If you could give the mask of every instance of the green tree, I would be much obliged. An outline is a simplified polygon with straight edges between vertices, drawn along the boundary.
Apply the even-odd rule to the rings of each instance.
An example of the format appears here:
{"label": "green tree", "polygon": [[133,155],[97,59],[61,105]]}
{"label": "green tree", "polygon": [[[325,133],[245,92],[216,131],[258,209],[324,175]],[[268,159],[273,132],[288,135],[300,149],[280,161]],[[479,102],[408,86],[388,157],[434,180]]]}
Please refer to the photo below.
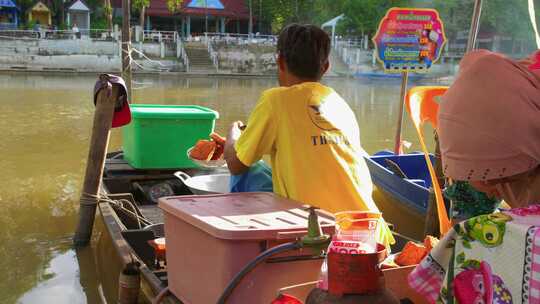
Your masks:
{"label": "green tree", "polygon": [[323,1],[313,1],[312,14],[312,18],[311,22],[314,24],[320,25],[327,21],[331,20],[333,18],[345,13],[345,9],[344,5],[349,1],[347,0]]}
{"label": "green tree", "polygon": [[[344,35],[368,35],[372,36],[375,32],[381,19],[390,7],[406,7],[433,8],[437,9],[444,24],[446,33],[449,39],[456,39],[459,34],[466,36],[470,25],[474,3],[474,0],[270,0],[253,1],[253,10],[259,21],[265,24],[273,33],[277,33],[284,25],[293,22],[311,23],[319,25],[341,14],[345,14],[345,19],[338,23],[337,33]],[[522,0],[484,0],[483,5],[480,32],[490,32],[522,39],[529,39],[532,33],[527,10],[527,2]],[[535,0],[538,10],[540,10],[540,0]],[[247,5],[250,0],[245,0]]]}
{"label": "green tree", "polygon": [[112,17],[113,10],[111,5],[110,0],[103,0],[103,12],[107,21],[107,26],[110,32],[114,31],[113,30],[113,15]]}
{"label": "green tree", "polygon": [[140,27],[144,30],[145,11],[146,9],[150,4],[150,0],[133,0],[133,2],[132,4],[135,9],[139,11],[139,17]]}
{"label": "green tree", "polygon": [[[523,39],[532,38],[532,28],[529,17],[527,1],[513,0],[491,0],[484,3],[483,14],[481,20],[481,25],[482,29],[491,32],[495,32],[499,34],[511,36],[515,38]],[[540,9],[538,2],[536,9]]]}
{"label": "green tree", "polygon": [[[253,7],[254,11],[259,11],[263,14],[257,18],[262,18],[262,21],[270,27],[272,32],[276,33],[285,25],[292,22],[313,23],[314,17],[315,5],[323,0],[276,0],[272,1],[261,1]],[[248,4],[249,0],[246,0],[246,4]],[[326,0],[324,2],[330,2],[332,1]]]}
{"label": "green tree", "polygon": [[177,12],[181,6],[181,5],[183,2],[183,0],[167,0],[167,7],[170,12],[173,13]]}
{"label": "green tree", "polygon": [[425,7],[434,8],[439,12],[440,17],[444,24],[446,36],[450,39],[456,39],[460,32],[469,31],[474,5],[474,0],[435,0],[432,5],[426,4]]}
{"label": "green tree", "polygon": [[403,0],[364,0],[360,1],[354,0],[349,0],[344,2],[343,9],[346,19],[339,25],[338,29],[340,33],[355,35],[366,35],[373,36],[375,33],[381,20],[390,7],[404,7],[409,6],[409,1]]}

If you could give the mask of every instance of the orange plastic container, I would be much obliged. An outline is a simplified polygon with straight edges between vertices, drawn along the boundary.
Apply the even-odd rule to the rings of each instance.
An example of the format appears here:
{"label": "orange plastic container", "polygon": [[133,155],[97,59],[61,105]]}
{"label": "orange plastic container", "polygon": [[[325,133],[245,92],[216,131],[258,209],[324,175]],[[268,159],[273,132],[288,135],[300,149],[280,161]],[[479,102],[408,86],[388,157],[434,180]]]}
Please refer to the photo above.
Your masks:
{"label": "orange plastic container", "polygon": [[[214,304],[235,274],[260,253],[268,248],[280,243],[290,241],[307,233],[307,220],[308,214],[300,203],[280,197],[271,193],[235,193],[218,195],[169,197],[159,199],[159,205],[165,212],[165,232],[167,243],[167,262],[169,289],[183,302],[189,304]],[[286,258],[271,260],[261,264],[251,273],[246,276],[235,290],[228,303],[269,303],[276,297],[278,289],[287,286],[318,280],[322,260],[301,260],[312,253],[307,249],[286,254]],[[319,221],[325,233],[333,234],[334,229],[333,215],[320,211]],[[301,299],[307,296],[306,290],[296,293],[292,289],[291,294]]]}

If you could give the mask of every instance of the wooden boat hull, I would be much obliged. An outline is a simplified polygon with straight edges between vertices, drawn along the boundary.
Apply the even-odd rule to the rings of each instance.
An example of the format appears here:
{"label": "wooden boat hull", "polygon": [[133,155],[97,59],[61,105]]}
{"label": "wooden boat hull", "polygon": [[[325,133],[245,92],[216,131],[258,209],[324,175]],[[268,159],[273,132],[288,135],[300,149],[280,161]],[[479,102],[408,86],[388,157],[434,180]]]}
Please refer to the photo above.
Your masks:
{"label": "wooden boat hull", "polygon": [[[423,154],[417,153],[398,155],[388,151],[381,151],[367,158],[367,164],[374,184],[381,190],[389,194],[408,208],[419,214],[425,215],[427,211],[429,195],[429,189],[431,186],[431,181],[425,159]],[[398,165],[408,178],[401,177],[391,170],[386,160],[389,160]],[[432,155],[432,162],[434,160]]]}
{"label": "wooden boat hull", "polygon": [[[113,289],[105,293],[108,299],[112,297],[115,303],[118,287],[118,279],[120,272],[126,264],[134,260],[140,264],[141,282],[141,289],[140,296],[144,302],[150,302],[161,292],[167,288],[167,282],[166,271],[153,269],[148,257],[148,252],[134,246],[133,241],[126,238],[126,234],[142,234],[147,235],[143,229],[139,229],[137,221],[130,217],[130,213],[125,213],[110,203],[103,202],[98,205],[100,215],[97,225],[103,225],[98,246],[100,242],[106,243],[101,247],[106,248],[106,256],[97,252],[98,262],[101,256],[106,273],[107,285]],[[138,191],[133,187],[133,183],[142,183],[146,181],[176,179],[173,174],[175,170],[163,170],[152,172],[143,171],[134,169],[123,160],[121,152],[108,153],[102,183],[102,190],[110,199],[125,199],[137,205],[136,197],[142,200],[138,195]],[[163,299],[161,303],[177,304],[182,302],[170,294]]]}
{"label": "wooden boat hull", "polygon": [[[154,238],[154,234],[144,228],[139,228],[138,223],[128,211],[123,210],[113,203],[99,203],[100,221],[103,225],[101,237],[106,238],[108,243],[106,253],[101,255],[98,259],[106,260],[106,264],[115,264],[103,267],[111,290],[106,292],[107,298],[115,297],[118,284],[117,280],[121,270],[125,265],[133,260],[140,263],[141,281],[141,291],[140,295],[144,301],[150,302],[161,292],[167,288],[167,283],[166,269],[154,269],[152,252],[148,253],[149,247],[146,241]],[[162,183],[173,183],[174,195],[191,194],[185,185],[176,185],[181,181],[173,175],[176,170],[169,170],[147,171],[133,169],[124,161],[119,153],[110,153],[107,158],[102,185],[102,190],[112,199],[124,199],[136,205],[146,217],[157,223],[163,223],[162,218],[152,213],[161,213],[161,211],[148,195],[141,193],[150,188],[145,185],[158,185]],[[410,290],[404,286],[405,282],[404,275],[398,275],[409,268],[401,271],[393,271],[386,274],[392,282],[387,282],[398,296],[411,297]],[[403,235],[395,234],[398,243],[392,248],[394,252],[400,250],[409,239]],[[169,293],[162,303],[182,303],[179,299]],[[187,170],[189,175],[205,174],[212,173],[207,171]]]}
{"label": "wooden boat hull", "polygon": [[[140,263],[141,283],[141,288],[140,297],[149,302],[168,286],[162,281],[156,272],[150,269],[126,240],[121,232],[129,230],[123,224],[113,207],[108,203],[100,203],[99,210],[105,229],[106,237],[111,237],[106,242],[111,244],[116,256],[101,257],[106,260],[102,261],[106,266],[108,285],[114,288],[108,292],[108,297],[115,296],[118,289],[118,278],[125,265],[133,260]],[[167,296],[162,303],[181,303],[179,300],[171,296]]]}

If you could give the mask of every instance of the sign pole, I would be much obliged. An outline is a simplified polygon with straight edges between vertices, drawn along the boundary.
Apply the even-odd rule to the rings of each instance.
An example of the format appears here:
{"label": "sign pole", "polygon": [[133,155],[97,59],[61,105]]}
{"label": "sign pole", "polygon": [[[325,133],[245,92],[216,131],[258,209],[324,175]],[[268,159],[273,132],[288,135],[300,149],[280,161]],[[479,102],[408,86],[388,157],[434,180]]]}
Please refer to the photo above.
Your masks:
{"label": "sign pole", "polygon": [[399,155],[402,151],[401,147],[402,139],[401,141],[402,126],[404,107],[407,88],[408,80],[408,74],[407,70],[402,72],[402,77],[400,97],[400,103],[398,115],[397,129],[395,139],[394,154]]}
{"label": "sign pole", "polygon": [[[435,62],[439,60],[446,41],[444,30],[444,25],[437,11],[432,9],[408,8],[400,8],[396,7],[388,10],[380,23],[376,34],[373,39],[376,50],[377,57],[382,64],[385,72],[402,72],[402,79],[397,129],[395,139],[394,153],[398,156],[402,151],[402,125],[403,115],[407,94],[408,71],[420,72],[427,72]],[[439,230],[443,233],[449,228],[449,224],[440,188],[438,184],[437,176],[432,168],[430,159],[427,153],[419,127],[416,126],[420,141],[424,150],[429,171],[434,186],[436,207],[427,210],[436,212],[432,215],[427,213],[427,218],[439,223]],[[476,13],[472,20],[477,20],[480,10],[478,5],[483,0],[475,0],[477,5],[475,9]]]}
{"label": "sign pole", "polygon": [[467,43],[466,52],[468,52],[474,49],[475,47],[476,42],[479,28],[480,19],[482,11],[482,0],[476,0],[475,3],[471,23],[468,40]]}

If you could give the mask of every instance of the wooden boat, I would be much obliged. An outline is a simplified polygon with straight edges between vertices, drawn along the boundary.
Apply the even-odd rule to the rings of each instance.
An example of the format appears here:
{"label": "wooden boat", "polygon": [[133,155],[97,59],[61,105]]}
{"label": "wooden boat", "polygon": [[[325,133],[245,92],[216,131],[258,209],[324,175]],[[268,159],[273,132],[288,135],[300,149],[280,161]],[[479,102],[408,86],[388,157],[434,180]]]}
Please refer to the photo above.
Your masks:
{"label": "wooden boat", "polygon": [[[115,257],[121,262],[112,269],[107,268],[107,276],[113,290],[107,293],[111,297],[117,289],[117,283],[111,278],[118,278],[121,269],[128,263],[132,261],[140,263],[141,282],[142,296],[150,301],[167,288],[167,269],[156,267],[153,249],[148,245],[148,241],[157,237],[163,236],[163,215],[156,203],[156,198],[161,196],[176,195],[191,195],[192,193],[180,179],[174,176],[175,170],[135,170],[122,157],[122,152],[108,153],[102,181],[102,191],[112,200],[108,202],[99,203],[99,210],[104,228],[103,238],[110,238]],[[387,277],[387,285],[393,288],[402,288],[406,282],[406,275],[411,269],[404,267],[403,271],[393,272],[389,281]],[[397,242],[392,249],[395,252],[399,251],[410,238],[395,233]],[[193,176],[212,173],[220,173],[221,170],[205,171],[194,169],[182,170]],[[168,294],[162,303],[181,303],[174,295]],[[104,259],[113,259],[112,255],[108,256]]]}
{"label": "wooden boat", "polygon": [[[98,245],[102,242],[106,243],[105,247],[112,245],[114,257],[108,257],[119,262],[113,262],[114,268],[107,273],[108,277],[118,278],[122,269],[129,263],[133,261],[140,263],[141,285],[141,294],[148,302],[167,288],[167,272],[154,266],[154,252],[147,246],[146,241],[163,235],[162,215],[156,204],[144,192],[145,186],[166,183],[180,194],[185,191],[175,181],[172,171],[157,171],[151,172],[140,170],[135,170],[123,160],[121,151],[108,154],[104,170],[102,182],[102,190],[111,200],[122,200],[126,206],[109,202],[102,202],[97,206],[101,217],[96,220],[101,220],[104,227]],[[118,280],[110,280],[108,285],[111,290],[106,293],[109,297],[117,297]],[[162,303],[181,303],[177,298],[168,295]],[[145,223],[140,226],[140,222],[144,217]],[[114,298],[113,303],[118,300]]]}
{"label": "wooden boat", "polygon": [[[119,258],[122,266],[133,261],[140,263],[143,295],[149,301],[167,289],[167,270],[156,267],[152,250],[148,250],[147,241],[152,238],[163,235],[163,215],[155,202],[155,198],[164,194],[192,194],[173,174],[175,170],[144,171],[131,168],[122,158],[122,153],[112,153],[108,155],[102,180],[102,190],[111,198],[121,202],[101,202],[99,206],[102,222],[105,228],[105,235],[109,237],[117,257],[108,256],[104,258]],[[430,179],[420,173],[425,171],[426,163],[421,155],[391,155],[387,153],[379,153],[367,159],[374,181],[379,187],[396,195],[407,193],[401,197],[410,207],[424,213],[427,207],[427,200],[420,199],[424,190],[430,186]],[[467,51],[475,45],[481,9],[481,0],[476,0]],[[386,278],[386,283],[388,288],[405,289],[407,268]],[[398,242],[393,250],[398,251],[408,239],[396,233]],[[169,295],[163,302],[180,303],[175,297]],[[106,274],[110,278],[118,277],[119,273],[111,270]],[[129,20],[129,9],[124,9],[124,20]],[[424,303],[423,299],[412,297],[413,303]],[[129,33],[129,23],[125,22],[124,30]],[[203,174],[194,170],[190,174]],[[399,191],[401,187],[412,191]],[[127,41],[129,34],[122,36]],[[127,53],[128,44],[123,44]]]}
{"label": "wooden boat", "polygon": [[[387,150],[378,152],[371,156],[366,158],[369,170],[374,184],[381,190],[389,194],[408,208],[419,214],[425,215],[427,211],[429,195],[429,189],[431,186],[431,180],[424,155],[421,153],[416,153],[397,155]],[[435,156],[431,156],[433,162]]]}

